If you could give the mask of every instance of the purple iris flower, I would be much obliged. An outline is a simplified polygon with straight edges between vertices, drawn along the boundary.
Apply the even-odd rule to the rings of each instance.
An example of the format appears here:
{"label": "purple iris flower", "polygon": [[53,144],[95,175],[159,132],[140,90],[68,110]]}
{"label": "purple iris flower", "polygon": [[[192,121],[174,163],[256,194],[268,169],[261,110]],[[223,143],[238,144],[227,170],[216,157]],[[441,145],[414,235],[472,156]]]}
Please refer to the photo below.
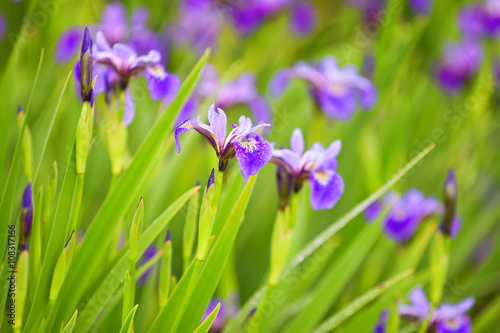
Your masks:
{"label": "purple iris flower", "polygon": [[4,15],[0,12],[0,42],[2,41],[5,36],[5,35],[7,31],[7,23]]}
{"label": "purple iris flower", "polygon": [[398,306],[398,313],[405,320],[413,322],[423,322],[430,315],[429,329],[438,333],[471,333],[472,328],[469,317],[465,314],[470,310],[474,304],[474,298],[470,297],[456,304],[443,303],[431,313],[431,305],[425,294],[424,290],[421,286],[417,286],[409,292],[408,298],[410,302],[408,305],[402,304]]}
{"label": "purple iris flower", "polygon": [[199,53],[203,52],[209,47],[214,47],[222,29],[223,25],[223,9],[222,5],[213,0],[184,0],[179,7],[179,14],[175,34],[176,41],[180,44],[189,44],[194,46]]}
{"label": "purple iris flower", "polygon": [[240,33],[247,34],[252,33],[262,25],[264,21],[284,11],[289,12],[290,26],[291,29],[296,35],[301,36],[309,34],[315,26],[317,18],[316,8],[310,2],[291,0],[245,0],[239,2],[237,5],[229,9],[229,13],[234,26]]}
{"label": "purple iris flower", "polygon": [[380,200],[375,200],[372,204],[368,206],[364,212],[364,217],[366,222],[370,223],[375,221],[380,215],[385,207],[391,206],[399,200],[399,195],[392,191],[390,191]]}
{"label": "purple iris flower", "polygon": [[358,107],[367,110],[372,109],[375,105],[377,101],[377,90],[373,83],[365,77],[360,76],[356,67],[352,65],[348,65],[341,69],[334,57],[326,56],[317,64],[309,64],[305,62],[300,62],[289,68],[282,69],[275,74],[270,83],[269,91],[271,95],[276,97],[282,94],[288,85],[291,79],[298,78],[306,81],[310,87],[310,91],[320,109],[327,115],[335,119],[343,121],[350,120]]}
{"label": "purple iris flower", "polygon": [[21,214],[20,223],[22,231],[20,246],[21,249],[28,241],[31,233],[33,217],[33,204],[32,189],[31,182],[28,182],[23,193],[23,196],[21,206]]}
{"label": "purple iris flower", "polygon": [[[121,43],[126,44],[140,54],[148,52],[153,49],[159,51],[164,56],[164,49],[160,43],[158,36],[147,27],[147,22],[149,14],[147,9],[143,7],[139,7],[134,10],[130,21],[130,25],[128,24],[127,11],[125,5],[120,2],[110,2],[104,9],[102,13],[100,23],[94,24],[89,27],[93,36],[97,31],[101,31],[111,44]],[[70,27],[61,35],[56,45],[55,56],[57,62],[64,63],[73,59],[77,52],[80,40],[82,39],[82,27]]]}
{"label": "purple iris flower", "polygon": [[247,105],[257,123],[271,123],[272,110],[265,97],[258,92],[256,86],[256,78],[254,74],[250,72],[245,72],[238,76],[235,80],[222,83],[214,66],[208,64],[203,68],[202,78],[196,88],[193,96],[191,97],[183,108],[182,114],[188,115],[192,115],[199,105],[202,98],[211,98],[215,99],[215,104],[219,107],[226,110],[234,106],[243,104]]}
{"label": "purple iris flower", "polygon": [[[152,244],[153,245],[148,246],[143,254],[139,265],[143,265],[144,264],[150,260],[156,255],[157,251],[156,247]],[[152,272],[153,268],[153,266],[149,268],[139,277],[138,276],[137,283],[140,284],[145,284],[147,281]]]}
{"label": "purple iris flower", "polygon": [[175,141],[178,154],[180,151],[179,135],[193,129],[205,137],[214,149],[219,159],[219,171],[224,171],[229,161],[235,156],[239,162],[242,173],[244,177],[250,176],[255,174],[271,159],[272,151],[272,147],[257,131],[258,128],[269,126],[269,124],[261,124],[253,126],[251,119],[244,116],[239,117],[239,125],[233,124],[233,129],[226,138],[227,118],[223,110],[212,105],[208,112],[209,126],[200,121],[200,115],[197,119],[189,118],[179,124],[175,130]]}
{"label": "purple iris flower", "polygon": [[448,94],[453,94],[462,90],[463,86],[470,78],[476,74],[480,67],[483,57],[483,52],[480,44],[472,41],[464,41],[464,42],[448,45],[445,49],[443,57],[436,67],[436,79],[444,91]]}
{"label": "purple iris flower", "polygon": [[465,6],[460,12],[458,18],[458,23],[461,30],[466,36],[478,38],[482,36],[488,36],[494,38],[498,38],[500,35],[500,0],[486,0],[482,3],[475,3]]}
{"label": "purple iris flower", "polygon": [[418,189],[410,189],[394,204],[384,219],[383,225],[383,229],[387,236],[396,241],[401,242],[405,241],[412,237],[416,231],[421,221],[427,217],[434,214],[441,214],[443,210],[442,204],[434,197],[432,196],[425,197]]}
{"label": "purple iris flower", "polygon": [[[129,79],[142,75],[146,77],[150,94],[153,100],[161,99],[177,93],[180,85],[180,81],[178,77],[167,72],[164,67],[160,64],[161,56],[157,50],[151,50],[147,55],[139,55],[130,47],[124,44],[117,43],[112,46],[108,43],[103,33],[99,31],[96,35],[95,42],[93,49],[93,58],[96,65],[97,78],[94,93],[96,94],[107,91],[123,90],[125,102],[124,109],[123,121],[125,125],[129,125],[133,119],[135,112],[134,102],[128,86]],[[75,77],[78,83],[80,80],[79,74],[80,61],[75,64]]]}
{"label": "purple iris flower", "polygon": [[417,14],[422,14],[426,15],[430,14],[432,7],[432,0],[408,0],[411,8],[414,13]]}
{"label": "purple iris flower", "polygon": [[362,13],[366,22],[376,22],[382,12],[386,7],[386,0],[345,0],[353,6],[359,9]]}
{"label": "purple iris flower", "polygon": [[380,315],[379,320],[376,325],[374,329],[374,333],[384,333],[386,332],[386,328],[389,316],[389,312],[388,310],[384,310]]}
{"label": "purple iris flower", "polygon": [[310,181],[310,201],[314,210],[333,208],[344,192],[344,182],[342,178],[336,171],[338,162],[336,158],[340,151],[341,143],[339,139],[333,142],[325,149],[323,145],[317,142],[308,150],[304,152],[304,139],[301,130],[298,128],[293,131],[290,142],[291,149],[273,149],[273,158],[270,160],[281,167],[290,178],[295,192],[299,191],[306,180]]}

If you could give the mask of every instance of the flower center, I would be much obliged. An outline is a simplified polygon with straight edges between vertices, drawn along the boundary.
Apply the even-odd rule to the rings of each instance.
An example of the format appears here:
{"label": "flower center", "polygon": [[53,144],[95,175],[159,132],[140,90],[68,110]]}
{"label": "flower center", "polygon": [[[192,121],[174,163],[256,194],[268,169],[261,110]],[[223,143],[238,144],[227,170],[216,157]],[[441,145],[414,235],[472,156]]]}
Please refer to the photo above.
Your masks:
{"label": "flower center", "polygon": [[163,80],[166,76],[166,73],[161,66],[157,65],[155,65],[149,67],[150,73],[156,77]]}
{"label": "flower center", "polygon": [[460,323],[459,320],[455,319],[456,318],[451,318],[446,321],[447,326],[450,328],[455,330],[456,329],[460,327]]}
{"label": "flower center", "polygon": [[251,153],[252,152],[257,149],[256,146],[255,141],[253,140],[249,141],[241,142],[242,146],[248,151]]}
{"label": "flower center", "polygon": [[330,91],[336,95],[342,95],[347,91],[346,86],[338,82],[332,82],[330,85]]}
{"label": "flower center", "polygon": [[324,171],[318,171],[314,173],[314,175],[315,179],[322,185],[324,186],[327,185],[330,180],[332,176],[332,172]]}

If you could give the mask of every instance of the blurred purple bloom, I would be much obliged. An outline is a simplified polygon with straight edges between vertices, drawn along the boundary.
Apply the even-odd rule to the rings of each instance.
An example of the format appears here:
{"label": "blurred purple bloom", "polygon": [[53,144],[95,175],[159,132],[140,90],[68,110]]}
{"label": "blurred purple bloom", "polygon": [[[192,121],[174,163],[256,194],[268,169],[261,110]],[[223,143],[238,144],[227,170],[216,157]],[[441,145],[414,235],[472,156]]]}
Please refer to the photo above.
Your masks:
{"label": "blurred purple bloom", "polygon": [[217,306],[220,302],[220,307],[218,313],[215,318],[209,331],[216,332],[222,332],[226,324],[227,319],[226,309],[226,305],[221,299],[217,298],[213,298],[209,303],[205,312],[202,319],[202,322],[206,320],[206,319],[212,312]]}
{"label": "blurred purple bloom", "polygon": [[0,11],[0,42],[2,41],[5,36],[7,32],[7,22],[5,17]]}
{"label": "blurred purple bloom", "polygon": [[304,181],[309,180],[310,184],[310,201],[314,210],[325,209],[331,209],[341,197],[344,191],[344,183],[342,177],[336,172],[337,168],[337,155],[340,153],[341,145],[340,139],[332,142],[329,147],[325,149],[322,144],[317,142],[308,150],[304,152],[304,140],[301,130],[298,128],[293,131],[290,142],[291,149],[273,149],[273,158],[270,160],[279,166],[290,176],[295,192],[299,191]]}
{"label": "blurred purple bloom", "polygon": [[380,315],[379,320],[376,325],[374,329],[374,333],[385,333],[386,331],[387,322],[389,317],[389,312],[388,310],[384,310]]}
{"label": "blurred purple bloom", "polygon": [[263,139],[257,131],[258,128],[269,126],[269,124],[261,124],[253,127],[251,119],[244,116],[239,117],[239,125],[233,124],[233,129],[226,138],[227,130],[227,117],[223,110],[212,105],[208,112],[209,126],[200,121],[200,115],[197,119],[193,118],[189,118],[179,124],[175,130],[175,141],[178,153],[181,150],[179,140],[179,135],[193,129],[206,138],[216,152],[219,159],[219,171],[224,171],[229,161],[235,156],[238,160],[243,176],[248,176],[256,174],[271,158],[272,150],[271,146],[267,141]]}
{"label": "blurred purple bloom", "polygon": [[381,214],[385,207],[391,206],[400,198],[394,191],[390,191],[382,199],[374,201],[371,205],[370,204],[364,212],[364,216],[365,220],[369,223],[374,222]]}
{"label": "blurred purple bloom", "polygon": [[[157,251],[156,247],[153,245],[149,245],[146,249],[142,256],[139,266],[144,264],[148,262],[150,260],[156,255]],[[147,281],[154,267],[153,266],[149,268],[139,277],[138,276],[137,283],[140,284],[145,284]]]}
{"label": "blurred purple bloom", "polygon": [[431,313],[431,305],[425,294],[424,290],[421,286],[417,286],[410,291],[408,297],[410,305],[401,304],[398,308],[398,314],[404,319],[413,322],[423,322],[430,315],[429,328],[435,328],[435,333],[448,333],[452,332],[461,333],[469,333],[473,330],[469,318],[465,313],[470,310],[474,304],[474,298],[470,297],[456,304],[443,303]]}
{"label": "blurred purple bloom", "polygon": [[464,83],[472,77],[479,70],[483,57],[483,52],[480,44],[469,41],[463,41],[465,42],[448,45],[445,49],[443,57],[436,67],[436,78],[441,87],[446,93],[451,94],[458,92],[463,88]]}
{"label": "blurred purple bloom", "polygon": [[[143,75],[146,77],[150,94],[153,100],[157,100],[176,93],[180,85],[180,81],[178,77],[167,72],[163,66],[159,63],[161,59],[160,53],[155,50],[151,50],[145,55],[138,55],[133,49],[126,45],[118,43],[111,46],[107,41],[101,32],[97,32],[93,52],[93,58],[97,66],[96,70],[97,74],[96,86],[94,88],[94,93],[103,93],[107,83],[108,89],[118,88],[120,90],[124,90],[125,98],[125,110],[123,118],[124,125],[129,125],[133,119],[135,111],[134,101],[128,87],[129,80],[139,75]],[[75,74],[80,65],[78,61],[75,67]],[[80,77],[75,75],[78,82],[80,81]]]}
{"label": "blurred purple bloom", "polygon": [[387,236],[396,241],[401,242],[405,241],[412,237],[417,229],[421,221],[427,217],[434,214],[441,214],[443,210],[442,204],[433,196],[425,197],[418,189],[410,189],[394,204],[384,219],[383,225],[383,229]]}
{"label": "blurred purple bloom", "polygon": [[292,7],[291,12],[290,26],[292,30],[295,34],[299,36],[303,36],[307,35],[312,31],[316,24],[317,20],[317,15],[316,8],[309,2],[299,1]]}
{"label": "blurred purple bloom", "polygon": [[270,106],[264,96],[257,91],[256,84],[256,78],[254,74],[250,72],[244,72],[232,81],[222,82],[214,66],[208,64],[203,68],[202,77],[196,88],[193,96],[191,97],[183,108],[182,113],[188,116],[193,115],[202,98],[213,98],[217,107],[227,110],[227,109],[237,105],[243,104],[248,107],[257,123],[271,123],[272,111]]}
{"label": "blurred purple bloom", "polygon": [[[134,49],[137,53],[142,54],[154,50],[161,52],[163,58],[165,53],[159,41],[158,36],[147,27],[147,22],[149,14],[147,9],[140,7],[136,8],[132,14],[130,25],[128,24],[127,11],[124,4],[120,2],[110,2],[104,9],[102,13],[100,23],[95,24],[88,26],[93,36],[98,30],[103,33],[106,39],[112,44],[120,43],[125,44]],[[77,52],[79,44],[82,36],[80,27],[71,27],[62,34],[57,43],[55,53],[56,61],[63,63],[72,60]]]}
{"label": "blurred purple bloom", "polygon": [[353,115],[357,108],[360,107],[365,110],[373,109],[377,101],[377,90],[373,83],[369,80],[359,75],[356,67],[352,65],[348,65],[343,68],[340,68],[335,58],[327,56],[322,59],[318,64],[309,64],[305,62],[300,62],[290,68],[286,68],[279,71],[275,74],[270,83],[269,92],[272,96],[278,96],[282,94],[288,85],[291,79],[298,78],[304,80],[308,83],[310,90],[318,105],[325,114],[333,118],[343,121],[349,120]]}
{"label": "blurred purple bloom", "polygon": [[430,14],[432,7],[432,0],[408,0],[411,8],[414,13],[417,14],[422,14],[426,15]]}
{"label": "blurred purple bloom", "polygon": [[460,29],[467,37],[474,38],[479,38],[483,36],[488,36],[494,38],[498,38],[500,35],[500,1],[496,0],[486,0],[481,3],[473,3],[466,6],[460,11],[458,18],[458,22]]}

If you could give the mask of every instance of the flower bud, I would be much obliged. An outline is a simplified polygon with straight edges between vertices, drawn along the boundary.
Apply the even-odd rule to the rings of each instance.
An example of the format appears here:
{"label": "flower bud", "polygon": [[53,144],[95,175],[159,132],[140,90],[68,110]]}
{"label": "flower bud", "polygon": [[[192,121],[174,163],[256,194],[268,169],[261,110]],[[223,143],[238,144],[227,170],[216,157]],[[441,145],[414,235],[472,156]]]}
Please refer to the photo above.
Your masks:
{"label": "flower bud", "polygon": [[92,73],[93,66],[92,49],[92,39],[89,31],[86,26],[84,33],[81,50],[80,61],[80,72],[81,94],[84,103],[88,102],[93,105]]}

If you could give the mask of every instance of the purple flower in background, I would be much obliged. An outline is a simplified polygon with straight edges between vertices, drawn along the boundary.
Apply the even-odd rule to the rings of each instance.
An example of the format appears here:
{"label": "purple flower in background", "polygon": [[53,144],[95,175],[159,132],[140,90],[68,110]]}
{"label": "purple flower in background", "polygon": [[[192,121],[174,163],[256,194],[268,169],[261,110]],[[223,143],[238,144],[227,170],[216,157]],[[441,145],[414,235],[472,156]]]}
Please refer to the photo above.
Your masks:
{"label": "purple flower in background", "polygon": [[[160,44],[158,36],[147,27],[147,22],[149,14],[147,9],[143,7],[139,7],[134,10],[131,18],[130,25],[128,24],[127,11],[124,4],[120,2],[111,2],[103,10],[100,23],[94,24],[89,26],[92,36],[98,31],[102,32],[107,40],[112,44],[121,43],[133,48],[137,52],[141,54],[154,50],[161,52],[164,57],[163,47]],[[55,57],[57,62],[64,63],[73,59],[77,52],[79,44],[82,37],[82,27],[70,27],[62,34],[58,40],[55,51]]]}
{"label": "purple flower in background", "polygon": [[214,66],[208,64],[203,68],[202,78],[196,88],[193,96],[188,100],[181,113],[186,116],[192,115],[200,104],[200,100],[204,98],[211,98],[215,99],[215,104],[219,107],[226,110],[234,106],[243,104],[248,107],[257,123],[271,123],[272,110],[265,97],[258,92],[256,86],[256,78],[254,74],[250,72],[245,72],[239,75],[235,80],[222,83]]}
{"label": "purple flower in background", "polygon": [[216,308],[219,303],[220,307],[218,313],[215,318],[209,331],[216,332],[222,332],[225,326],[227,321],[226,306],[222,300],[217,298],[213,298],[209,303],[205,312],[202,319],[202,322],[206,320],[206,319],[212,312]]}
{"label": "purple flower in background", "polygon": [[470,297],[456,304],[443,303],[431,313],[431,305],[425,294],[424,290],[421,286],[417,286],[410,291],[408,297],[410,304],[402,304],[398,306],[398,314],[404,319],[411,322],[424,322],[430,314],[429,328],[437,333],[448,333],[452,332],[461,333],[469,333],[473,330],[469,318],[465,313],[471,309],[474,304],[474,298]]}
{"label": "purple flower in background", "polygon": [[5,35],[7,31],[7,23],[4,15],[0,12],[0,42],[2,41],[5,36]]}
{"label": "purple flower in background", "polygon": [[273,149],[273,156],[271,161],[281,167],[290,178],[295,192],[300,190],[304,181],[309,180],[310,184],[310,201],[314,210],[325,209],[331,209],[341,197],[344,192],[344,183],[342,177],[336,172],[338,163],[336,158],[340,151],[341,147],[341,141],[337,140],[331,143],[329,147],[325,149],[323,145],[317,142],[308,150],[304,152],[304,140],[301,130],[298,128],[293,131],[290,142],[291,149]]}
{"label": "purple flower in background", "polygon": [[219,171],[224,171],[229,161],[235,156],[239,162],[242,174],[246,177],[256,174],[271,158],[272,150],[272,146],[265,140],[261,136],[257,131],[258,128],[269,126],[269,124],[261,124],[253,127],[251,119],[244,116],[239,117],[239,125],[233,124],[233,129],[226,137],[227,131],[227,117],[223,110],[212,105],[208,112],[209,126],[200,121],[200,115],[197,119],[193,118],[189,118],[179,124],[175,130],[175,141],[178,154],[180,151],[179,135],[188,131],[194,129],[207,139],[217,154],[219,161]]}
{"label": "purple flower in background", "polygon": [[203,52],[209,47],[215,46],[223,26],[223,7],[214,0],[183,0],[179,8],[179,14],[175,34],[176,41],[180,44],[189,44],[196,48],[199,53]]}
{"label": "purple flower in background", "polygon": [[316,23],[316,9],[310,2],[291,0],[245,0],[240,2],[232,8],[229,8],[228,11],[234,26],[240,33],[247,34],[252,33],[262,25],[264,21],[284,11],[288,11],[289,15],[291,30],[297,35],[302,36],[311,32]]}
{"label": "purple flower in background", "polygon": [[368,206],[364,212],[364,216],[365,220],[369,223],[374,222],[380,215],[386,206],[387,207],[392,206],[399,199],[399,195],[392,191],[390,191],[380,200],[375,200],[372,204]]}
{"label": "purple flower in background", "polygon": [[271,95],[276,97],[282,94],[288,85],[291,79],[298,78],[306,81],[310,87],[310,91],[320,109],[327,115],[335,119],[343,121],[349,120],[353,115],[356,110],[360,107],[364,110],[369,110],[373,108],[377,101],[377,91],[373,83],[365,77],[360,76],[356,67],[352,65],[348,65],[343,68],[340,68],[335,58],[327,56],[322,59],[318,64],[309,64],[305,62],[300,62],[290,68],[286,68],[279,71],[275,74],[270,83],[269,91]]}
{"label": "purple flower in background", "polygon": [[[129,125],[133,119],[135,112],[134,102],[128,86],[129,80],[139,75],[143,75],[146,77],[150,94],[153,100],[157,100],[176,93],[180,85],[180,81],[178,77],[167,72],[164,67],[160,64],[161,56],[159,52],[155,50],[151,50],[145,55],[138,55],[133,49],[126,45],[118,43],[111,46],[107,41],[103,33],[97,31],[93,53],[93,59],[96,64],[97,80],[94,89],[94,93],[103,93],[105,89],[113,91],[119,90],[124,92],[124,98],[125,102],[124,109],[123,121],[125,125]],[[75,66],[75,74],[79,73],[80,61]],[[76,80],[80,82],[80,77],[76,74]]]}
{"label": "purple flower in background", "polygon": [[387,322],[389,317],[389,312],[388,310],[384,310],[380,315],[379,320],[376,325],[374,329],[374,333],[385,333],[386,331]]}
{"label": "purple flower in background", "polygon": [[458,24],[462,32],[467,36],[473,38],[478,38],[484,36],[488,36],[494,38],[498,38],[500,35],[500,1],[496,0],[487,0],[482,3],[475,3],[465,6],[460,12],[458,18]]}
{"label": "purple flower in background", "polygon": [[425,197],[418,189],[410,189],[394,204],[383,221],[383,229],[387,236],[396,241],[401,242],[405,241],[412,237],[416,231],[421,221],[430,215],[442,213],[443,209],[442,205],[435,197],[431,196]]}
{"label": "purple flower in background", "polygon": [[438,64],[436,70],[436,79],[444,91],[449,94],[457,93],[462,89],[467,80],[476,74],[480,67],[483,57],[483,52],[480,44],[470,41],[464,41],[464,42],[448,45],[445,49],[443,57]]}
{"label": "purple flower in background", "polygon": [[[157,251],[156,247],[153,245],[149,245],[151,246],[148,246],[143,254],[139,265],[143,265],[144,264],[150,260],[156,255]],[[153,267],[149,267],[139,278],[138,276],[137,283],[140,284],[145,284],[147,281],[153,269]]]}
{"label": "purple flower in background", "polygon": [[454,171],[453,169],[450,169],[444,185],[443,191],[444,195],[443,195],[445,207],[445,211],[443,215],[443,220],[440,226],[440,230],[445,234],[450,236],[452,238],[456,237],[461,227],[461,219],[456,210],[457,190],[457,186]]}
{"label": "purple flower in background", "polygon": [[426,15],[430,14],[432,7],[432,0],[408,0],[411,8],[414,13],[417,14],[422,14]]}
{"label": "purple flower in background", "polygon": [[22,232],[21,233],[21,238],[19,246],[22,249],[29,239],[31,232],[33,216],[33,204],[32,189],[31,182],[28,182],[23,193],[23,195],[20,212],[20,224]]}

